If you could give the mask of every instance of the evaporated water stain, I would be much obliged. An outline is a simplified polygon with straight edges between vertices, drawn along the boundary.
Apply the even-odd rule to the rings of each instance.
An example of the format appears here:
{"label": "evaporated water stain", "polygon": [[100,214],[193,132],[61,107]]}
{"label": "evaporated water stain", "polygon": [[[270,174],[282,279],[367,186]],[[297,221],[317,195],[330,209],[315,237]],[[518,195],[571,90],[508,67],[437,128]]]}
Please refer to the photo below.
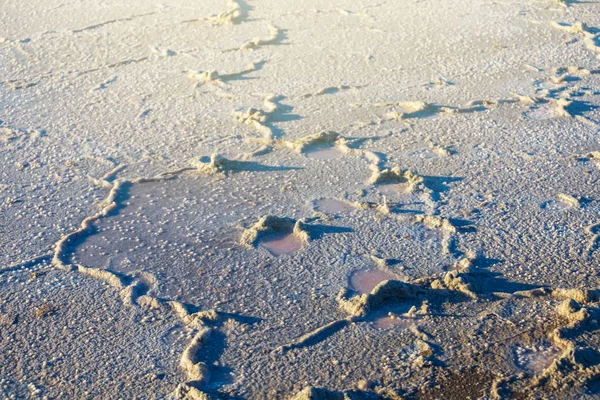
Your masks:
{"label": "evaporated water stain", "polygon": [[221,366],[213,366],[210,370],[210,385],[214,388],[218,388],[226,385],[230,385],[236,383],[236,375],[232,372],[230,368]]}
{"label": "evaporated water stain", "polygon": [[559,117],[558,113],[556,111],[555,107],[550,103],[544,103],[529,110],[525,112],[525,116],[530,119],[542,121],[544,120],[548,120]]}
{"label": "evaporated water stain", "polygon": [[260,244],[263,247],[275,256],[278,256],[299,251],[302,247],[302,241],[297,237],[291,233],[274,233],[266,236],[261,239]]}
{"label": "evaporated water stain", "polygon": [[431,150],[425,149],[426,150],[421,150],[409,152],[405,153],[407,157],[413,158],[424,159],[434,159],[439,157],[435,152]]}
{"label": "evaporated water stain", "polygon": [[548,212],[561,212],[563,211],[572,209],[573,207],[572,205],[566,204],[562,201],[558,199],[553,199],[542,202],[540,205],[539,208]]}
{"label": "evaporated water stain", "polygon": [[322,160],[328,160],[333,159],[339,157],[343,154],[340,150],[334,147],[317,147],[306,153],[306,156],[311,159]]}
{"label": "evaporated water stain", "polygon": [[336,199],[330,198],[324,198],[316,201],[316,210],[324,213],[331,214],[335,214],[346,213],[351,211],[356,208],[348,203]]}
{"label": "evaporated water stain", "polygon": [[388,272],[382,271],[378,269],[371,269],[369,270],[361,270],[353,273],[350,277],[350,284],[352,288],[361,294],[369,293],[378,285],[382,282],[389,280],[397,280],[398,278],[394,275]]}

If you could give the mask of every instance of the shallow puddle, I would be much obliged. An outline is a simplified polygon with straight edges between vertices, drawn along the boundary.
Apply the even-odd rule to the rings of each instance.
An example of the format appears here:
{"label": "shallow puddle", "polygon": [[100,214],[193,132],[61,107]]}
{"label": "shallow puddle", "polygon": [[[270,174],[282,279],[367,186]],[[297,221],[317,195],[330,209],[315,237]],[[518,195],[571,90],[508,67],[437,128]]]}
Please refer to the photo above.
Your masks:
{"label": "shallow puddle", "polygon": [[406,184],[396,183],[398,184],[385,184],[379,185],[377,186],[377,190],[384,195],[389,196],[391,196],[405,194],[408,192]]}
{"label": "shallow puddle", "polygon": [[352,205],[342,201],[336,199],[330,198],[325,198],[317,201],[316,204],[316,210],[325,213],[334,214],[341,213],[345,213],[349,212],[355,208]]}
{"label": "shallow puddle", "polygon": [[266,236],[261,239],[260,245],[269,251],[272,255],[278,256],[298,251],[302,248],[302,242],[295,236],[291,233],[275,233]]}
{"label": "shallow puddle", "polygon": [[526,371],[531,372],[536,374],[540,373],[551,365],[561,353],[560,349],[550,345],[542,346],[544,345],[536,347],[517,347],[516,351],[518,366]]}
{"label": "shallow puddle", "polygon": [[411,324],[411,320],[405,318],[394,316],[383,316],[375,319],[373,323],[374,327],[378,329],[388,329],[398,327],[408,328]]}
{"label": "shallow puddle", "polygon": [[397,280],[398,278],[394,275],[390,273],[376,269],[372,269],[370,270],[364,270],[358,271],[352,274],[350,278],[350,284],[352,288],[361,294],[369,293],[378,285],[382,282],[389,280]]}
{"label": "shallow puddle", "polygon": [[311,159],[323,160],[327,160],[336,158],[344,154],[340,150],[334,147],[320,147],[312,150],[306,153],[306,156]]}

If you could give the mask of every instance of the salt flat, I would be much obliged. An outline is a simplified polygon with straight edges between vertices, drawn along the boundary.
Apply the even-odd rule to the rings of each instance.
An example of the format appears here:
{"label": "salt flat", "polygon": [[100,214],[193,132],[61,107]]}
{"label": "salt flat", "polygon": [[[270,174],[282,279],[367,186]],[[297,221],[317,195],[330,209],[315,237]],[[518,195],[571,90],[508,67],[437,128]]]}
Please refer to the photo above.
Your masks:
{"label": "salt flat", "polygon": [[302,1],[110,1],[0,0],[0,398],[344,399],[595,398],[600,394],[600,278],[600,4],[592,1],[524,0]]}

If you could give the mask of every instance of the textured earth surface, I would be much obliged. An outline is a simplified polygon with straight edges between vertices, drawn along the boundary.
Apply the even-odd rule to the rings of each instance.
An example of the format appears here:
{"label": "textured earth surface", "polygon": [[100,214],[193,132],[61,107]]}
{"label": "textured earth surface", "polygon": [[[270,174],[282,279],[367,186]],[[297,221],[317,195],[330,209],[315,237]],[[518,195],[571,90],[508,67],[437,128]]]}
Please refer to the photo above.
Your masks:
{"label": "textured earth surface", "polygon": [[195,399],[334,399],[597,398],[600,394],[600,8],[599,2],[544,0],[270,1],[213,0],[129,1],[0,0],[0,398]]}

